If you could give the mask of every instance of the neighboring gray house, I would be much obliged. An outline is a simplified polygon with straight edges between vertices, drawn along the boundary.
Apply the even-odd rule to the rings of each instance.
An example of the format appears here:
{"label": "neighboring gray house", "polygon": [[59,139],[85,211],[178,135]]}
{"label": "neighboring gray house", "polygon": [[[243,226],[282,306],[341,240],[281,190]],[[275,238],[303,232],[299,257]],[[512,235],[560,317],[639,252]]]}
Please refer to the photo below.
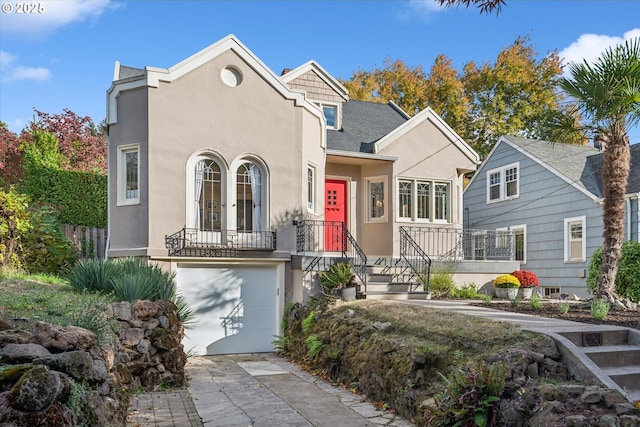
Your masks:
{"label": "neighboring gray house", "polygon": [[[592,252],[603,245],[602,196],[602,184],[600,174],[603,153],[594,147],[578,146],[508,136],[501,138],[481,165],[463,192],[466,229],[494,229],[498,231],[514,231],[516,236],[516,257],[521,263],[521,269],[535,272],[539,276],[544,296],[560,292],[587,296],[586,277]],[[640,144],[631,145],[632,165],[626,199],[625,240],[639,241]]]}

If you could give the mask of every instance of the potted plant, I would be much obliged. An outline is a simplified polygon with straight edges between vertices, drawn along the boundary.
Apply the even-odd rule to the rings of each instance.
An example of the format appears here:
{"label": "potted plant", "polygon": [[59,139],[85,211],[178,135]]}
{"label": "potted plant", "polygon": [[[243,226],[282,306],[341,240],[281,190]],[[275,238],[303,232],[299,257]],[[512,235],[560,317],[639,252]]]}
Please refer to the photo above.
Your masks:
{"label": "potted plant", "polygon": [[532,295],[534,288],[540,287],[540,283],[536,274],[530,271],[524,270],[516,270],[510,274],[514,276],[520,281],[519,295],[524,299],[530,299]]}
{"label": "potted plant", "polygon": [[496,289],[496,296],[499,298],[513,300],[517,297],[519,288],[520,288],[520,283],[517,277],[510,274],[505,274],[497,277],[493,282],[494,286]]}
{"label": "potted plant", "polygon": [[347,263],[341,262],[334,264],[327,270],[320,273],[318,277],[321,285],[323,294],[332,297],[340,295],[341,298],[347,300],[352,300],[356,298],[356,290],[351,265]]}

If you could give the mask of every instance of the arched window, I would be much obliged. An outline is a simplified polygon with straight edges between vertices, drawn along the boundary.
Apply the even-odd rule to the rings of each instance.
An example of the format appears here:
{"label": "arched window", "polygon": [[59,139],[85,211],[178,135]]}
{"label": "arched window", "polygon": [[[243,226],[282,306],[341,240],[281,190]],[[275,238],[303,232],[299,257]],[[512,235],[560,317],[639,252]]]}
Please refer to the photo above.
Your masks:
{"label": "arched window", "polygon": [[194,200],[195,204],[194,209],[194,228],[203,231],[212,231],[221,229],[222,219],[221,215],[222,213],[222,178],[220,166],[213,159],[202,159],[197,162],[195,167]]}
{"label": "arched window", "polygon": [[252,162],[246,161],[239,165],[236,174],[236,226],[238,231],[243,232],[262,231],[263,215],[262,203],[263,199],[263,190],[262,186],[263,182],[263,174],[258,166]]}

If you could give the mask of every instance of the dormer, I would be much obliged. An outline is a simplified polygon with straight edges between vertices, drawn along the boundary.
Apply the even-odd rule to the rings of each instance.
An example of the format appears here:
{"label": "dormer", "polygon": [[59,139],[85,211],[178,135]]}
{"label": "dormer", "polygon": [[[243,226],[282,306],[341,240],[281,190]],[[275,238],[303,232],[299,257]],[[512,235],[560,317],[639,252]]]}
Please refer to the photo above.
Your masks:
{"label": "dormer", "polygon": [[295,69],[291,70],[287,69],[283,70],[281,77],[282,81],[289,86],[292,91],[298,91],[304,94],[305,98],[310,102],[314,103],[322,109],[326,122],[327,129],[332,130],[340,130],[342,127],[342,107],[349,99],[347,89],[336,79],[314,61],[310,61]]}

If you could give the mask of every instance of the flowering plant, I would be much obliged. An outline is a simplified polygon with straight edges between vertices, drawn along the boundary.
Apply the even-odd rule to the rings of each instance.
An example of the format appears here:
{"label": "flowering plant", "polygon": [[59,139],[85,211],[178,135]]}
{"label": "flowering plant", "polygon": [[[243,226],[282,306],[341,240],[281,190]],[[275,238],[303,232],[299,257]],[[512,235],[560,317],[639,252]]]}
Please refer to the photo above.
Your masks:
{"label": "flowering plant", "polygon": [[524,270],[516,270],[510,274],[514,276],[519,280],[521,287],[525,288],[532,287],[539,287],[540,283],[538,278],[536,274],[530,271]]}
{"label": "flowering plant", "polygon": [[497,288],[520,288],[520,282],[516,276],[510,274],[506,274],[497,277],[493,282],[494,286]]}

